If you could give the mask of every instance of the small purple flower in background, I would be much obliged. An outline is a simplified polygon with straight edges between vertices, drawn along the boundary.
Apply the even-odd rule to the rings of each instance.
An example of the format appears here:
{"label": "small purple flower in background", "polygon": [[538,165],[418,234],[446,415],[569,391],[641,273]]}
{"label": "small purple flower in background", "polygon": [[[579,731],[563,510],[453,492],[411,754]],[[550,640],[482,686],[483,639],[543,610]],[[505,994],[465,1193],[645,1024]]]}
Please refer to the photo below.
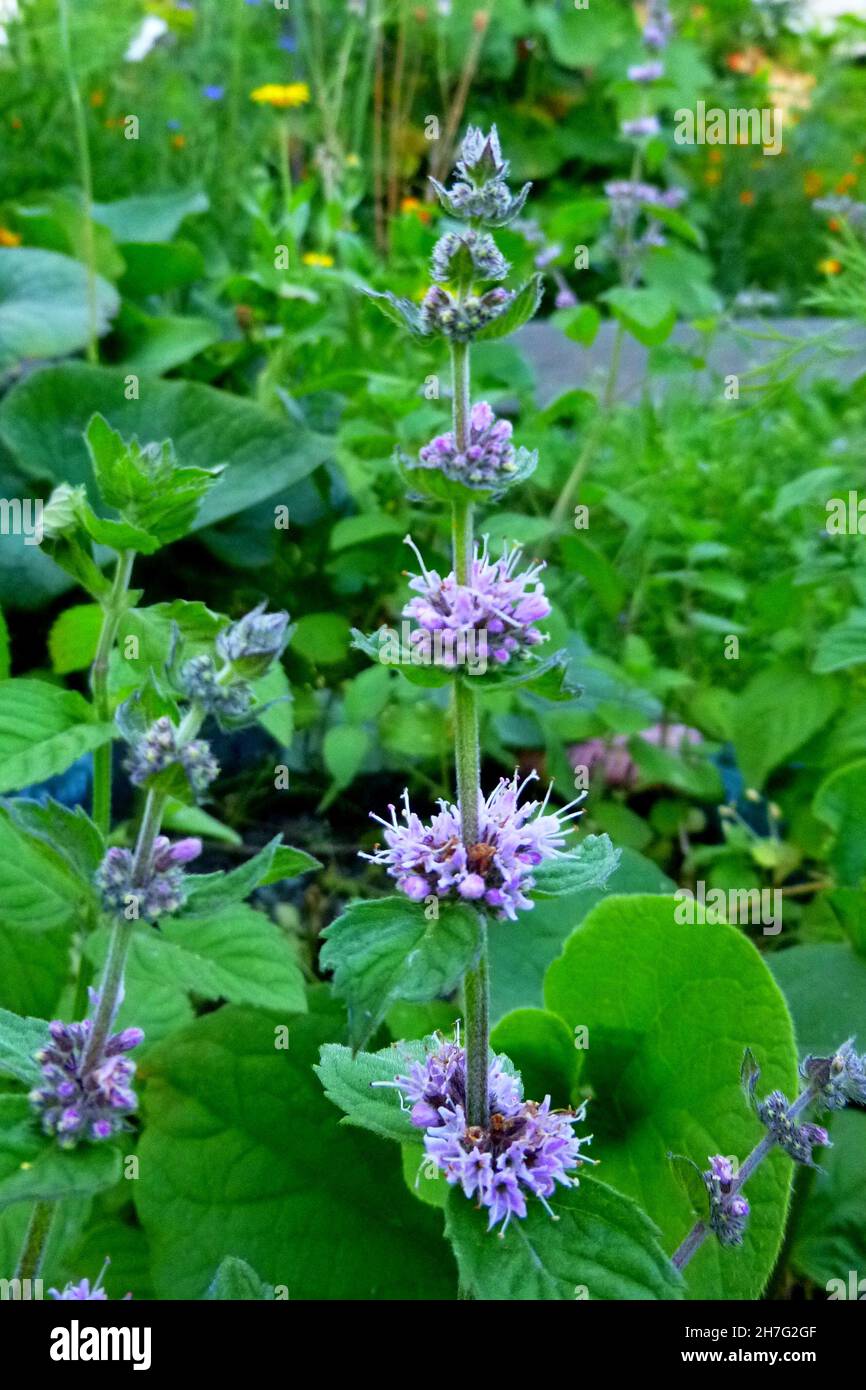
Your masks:
{"label": "small purple flower in background", "polygon": [[155,839],[150,865],[141,882],[135,884],[133,873],[134,857],[131,851],[118,847],[109,848],[95,876],[95,884],[100,893],[104,911],[114,916],[126,916],[134,903],[136,918],[150,922],[177,911],[184,902],[184,875],[181,866],[199,856],[202,847],[200,839],[190,837],[172,845],[167,837],[160,836]]}
{"label": "small purple flower in background", "polygon": [[296,52],[298,46],[296,37],[289,30],[284,30],[278,38],[277,43],[278,48],[282,51],[290,53]]}
{"label": "small purple flower in background", "polygon": [[225,87],[214,84],[204,85],[202,89],[203,96],[210,101],[217,102],[223,100],[225,93]]}
{"label": "small purple flower in background", "polygon": [[108,1037],[96,1058],[86,1060],[93,1025],[89,1018],[80,1023],[52,1022],[49,1026],[50,1042],[35,1055],[42,1070],[42,1083],[30,1093],[29,1098],[45,1133],[56,1137],[61,1148],[70,1149],[83,1141],[103,1141],[130,1128],[125,1117],[137,1110],[137,1099],[131,1087],[136,1065],[124,1055],[140,1044],[145,1036],[140,1028],[129,1028]]}
{"label": "small purple flower in background", "polygon": [[783,1092],[776,1090],[756,1105],[757,1115],[767,1128],[770,1136],[793,1160],[814,1168],[812,1150],[814,1146],[827,1147],[832,1144],[827,1129],[810,1123],[798,1124],[788,1116],[789,1104]]}
{"label": "small purple flower in background", "polygon": [[527,1213],[527,1196],[536,1197],[555,1220],[548,1201],[558,1184],[567,1187],[579,1185],[573,1171],[590,1160],[579,1151],[592,1138],[575,1136],[572,1125],[585,1119],[585,1109],[553,1111],[549,1095],[540,1103],[524,1100],[518,1079],[504,1070],[504,1057],[490,1060],[488,1073],[489,1119],[485,1126],[467,1126],[465,1113],[466,1083],[465,1050],[456,1042],[443,1041],[439,1048],[390,1083],[378,1083],[396,1087],[412,1108],[412,1124],[426,1130],[424,1144],[426,1155],[443,1172],[449,1184],[457,1186],[489,1211],[488,1230],[499,1224],[502,1236],[512,1217],[524,1218]]}
{"label": "small purple flower in background", "polygon": [[668,4],[668,0],[649,0],[647,18],[642,36],[644,44],[653,51],[661,51],[666,47],[673,33],[673,23]]}
{"label": "small purple flower in background", "polygon": [[406,537],[421,564],[422,575],[410,575],[409,587],[417,594],[402,610],[402,615],[419,623],[410,640],[424,650],[433,651],[432,634],[441,634],[439,646],[446,633],[450,634],[451,661],[446,651],[442,664],[456,664],[455,648],[465,650],[470,634],[484,634],[494,662],[504,665],[546,640],[534,625],[551,614],[551,607],[539,578],[544,563],[514,573],[522,552],[519,546],[504,549],[501,557],[493,562],[489,557],[486,537],[480,547],[476,546],[468,583],[459,584],[453,571],[443,579],[436,571],[428,571],[414,543]]}
{"label": "small purple flower in background", "polygon": [[664,64],[660,61],[651,61],[632,65],[627,68],[627,76],[630,81],[639,84],[647,84],[661,79],[664,74]]}
{"label": "small purple flower in background", "polygon": [[235,673],[243,679],[255,679],[265,674],[284,649],[288,639],[289,614],[284,611],[266,613],[267,601],[263,601],[247,614],[221,631],[216,638],[216,650],[223,660],[234,668]]}
{"label": "small purple flower in background", "polygon": [[750,1210],[748,1200],[733,1190],[734,1174],[730,1160],[720,1155],[709,1157],[710,1168],[702,1174],[708,1192],[710,1209],[709,1226],[723,1246],[738,1246],[742,1244]]}
{"label": "small purple flower in background", "polygon": [[188,698],[199,702],[206,710],[220,718],[233,719],[243,717],[249,710],[253,700],[253,691],[245,680],[222,681],[210,656],[206,654],[200,654],[186,662],[180,670],[178,684]]}
{"label": "small purple flower in background", "polygon": [[621,131],[623,135],[633,138],[645,138],[658,135],[661,129],[658,117],[654,115],[646,115],[621,122]]}
{"label": "small purple flower in background", "polygon": [[515,450],[512,440],[513,428],[510,421],[497,418],[487,401],[473,405],[470,413],[467,449],[459,450],[452,431],[437,436],[419,451],[420,466],[438,470],[450,479],[471,487],[495,488],[507,485],[533,465],[536,457],[524,449]]}
{"label": "small purple flower in background", "polygon": [[532,801],[517,805],[526,784],[538,777],[533,771],[519,784],[517,771],[511,780],[504,777],[486,800],[479,790],[478,842],[468,848],[462,844],[460,808],[440,798],[439,811],[426,826],[410,808],[407,791],[403,794],[402,824],[392,804],[390,821],[370,813],[385,828],[386,848],[360,856],[385,867],[399,889],[413,901],[422,901],[428,896],[474,902],[492,909],[496,918],[516,921],[518,911],[533,908],[532,899],[526,896],[534,886],[533,870],[546,859],[562,857],[571,820],[582,813],[575,808],[584,797],[577,798],[559,811],[547,811],[550,789],[542,802]]}
{"label": "small purple flower in background", "polygon": [[[107,1256],[101,1271],[92,1288],[89,1279],[84,1278],[77,1284],[71,1282],[67,1283],[62,1291],[55,1288],[49,1289],[49,1296],[53,1299],[59,1301],[81,1300],[100,1301],[107,1301],[107,1295],[101,1285],[111,1261]],[[131,1298],[131,1294],[125,1294],[124,1301]]]}
{"label": "small purple flower in background", "polygon": [[175,132],[180,131],[182,127],[182,121],[178,118],[169,118],[166,122],[167,129]]}

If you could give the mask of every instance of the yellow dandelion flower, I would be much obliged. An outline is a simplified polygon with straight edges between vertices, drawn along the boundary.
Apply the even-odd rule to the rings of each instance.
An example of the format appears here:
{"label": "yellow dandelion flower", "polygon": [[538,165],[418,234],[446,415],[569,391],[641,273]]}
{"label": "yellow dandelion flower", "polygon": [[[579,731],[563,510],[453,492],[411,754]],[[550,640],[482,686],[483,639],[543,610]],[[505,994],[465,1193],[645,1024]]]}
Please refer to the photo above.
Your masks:
{"label": "yellow dandelion flower", "polygon": [[842,264],[838,259],[832,258],[827,258],[818,262],[817,267],[820,272],[825,275],[834,275],[839,274],[842,269]]}
{"label": "yellow dandelion flower", "polygon": [[251,99],[261,105],[268,105],[280,109],[290,109],[299,107],[307,103],[310,99],[310,91],[307,83],[302,82],[287,84],[266,84],[255,89],[250,94]]}
{"label": "yellow dandelion flower", "polygon": [[345,158],[345,166],[348,168],[359,168],[361,165],[361,161],[359,157],[356,153],[349,153]]}
{"label": "yellow dandelion flower", "polygon": [[324,268],[331,268],[334,264],[334,258],[327,253],[309,252],[302,255],[302,260],[303,264],[311,267]]}
{"label": "yellow dandelion flower", "polygon": [[19,234],[5,227],[0,226],[0,247],[16,247],[20,245],[22,239]]}

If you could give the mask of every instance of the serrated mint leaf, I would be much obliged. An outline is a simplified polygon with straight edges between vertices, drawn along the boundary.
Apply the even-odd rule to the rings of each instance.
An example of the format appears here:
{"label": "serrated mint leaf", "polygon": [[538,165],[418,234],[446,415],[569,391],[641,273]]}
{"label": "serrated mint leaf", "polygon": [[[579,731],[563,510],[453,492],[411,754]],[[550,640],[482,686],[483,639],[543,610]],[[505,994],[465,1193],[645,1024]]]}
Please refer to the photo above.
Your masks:
{"label": "serrated mint leaf", "polygon": [[540,898],[547,898],[588,889],[603,887],[620,862],[621,852],[614,847],[608,835],[586,835],[574,852],[557,858],[546,860],[532,872],[535,883],[532,893]]}
{"label": "serrated mint leaf", "polygon": [[[16,824],[7,808],[0,807],[0,919],[7,925],[38,931],[55,927],[86,911],[94,899],[94,889],[87,879],[56,846]],[[76,854],[74,838],[68,849],[72,856]],[[34,805],[28,801],[9,804],[21,806]],[[66,812],[64,816],[74,820],[75,813]]]}
{"label": "serrated mint leaf", "polygon": [[104,855],[105,845],[101,832],[81,806],[70,808],[50,798],[39,802],[23,798],[6,801],[5,806],[14,825],[27,836],[39,842],[46,852],[68,869],[89,889],[92,885],[92,879]]}
{"label": "serrated mint leaf", "polygon": [[90,1197],[116,1184],[121,1176],[121,1152],[110,1144],[81,1145],[73,1151],[62,1151],[54,1139],[42,1135],[34,1125],[30,1106],[26,1097],[17,1095],[0,1095],[0,1210],[19,1202]]}
{"label": "serrated mint leaf", "polygon": [[454,1248],[462,1283],[478,1299],[486,1301],[672,1300],[684,1298],[684,1285],[659,1242],[657,1229],[634,1201],[595,1179],[583,1177],[578,1188],[561,1189],[549,1201],[557,1220],[552,1219],[539,1203],[531,1203],[525,1219],[513,1219],[501,1239],[495,1230],[488,1232],[486,1218],[459,1189],[451,1189],[446,1207],[446,1233]]}
{"label": "serrated mint leaf", "polygon": [[48,1036],[48,1021],[32,1018],[23,1018],[4,1009],[0,1009],[0,1075],[11,1076],[30,1087],[41,1078],[41,1071],[34,1058],[35,1052],[44,1045]]}
{"label": "serrated mint leaf", "polygon": [[379,293],[363,286],[362,292],[373,301],[383,314],[393,322],[417,336],[423,336],[423,329],[419,307],[410,300],[399,298],[389,291]]}
{"label": "serrated mint leaf", "polygon": [[326,1044],[321,1051],[319,1065],[314,1068],[329,1100],[344,1111],[345,1118],[340,1122],[367,1129],[383,1137],[403,1144],[423,1141],[423,1132],[412,1125],[409,1109],[403,1107],[398,1090],[390,1085],[398,1075],[405,1075],[414,1061],[422,1061],[427,1050],[423,1042],[405,1043],[401,1042],[374,1054],[363,1052],[353,1055],[349,1048],[338,1044]]}
{"label": "serrated mint leaf", "polygon": [[228,1256],[220,1264],[213,1279],[204,1296],[206,1301],[272,1301],[274,1297],[274,1288],[262,1281],[249,1264],[236,1257]]}
{"label": "serrated mint leaf", "polygon": [[504,337],[515,331],[533,317],[540,303],[543,291],[543,280],[541,274],[535,274],[516,293],[505,310],[483,328],[473,334],[474,341],[487,341]]}
{"label": "serrated mint leaf", "polygon": [[20,790],[64,771],[83,754],[109,741],[114,735],[113,724],[97,722],[92,706],[79,694],[38,680],[17,678],[0,682],[0,793]]}
{"label": "serrated mint leaf", "polygon": [[395,1001],[426,1002],[452,990],[477,957],[480,943],[480,925],[475,910],[460,905],[440,904],[438,919],[426,920],[424,907],[400,896],[368,902],[355,902],[322,933],[326,942],[319,958],[324,969],[334,972],[334,987],[348,1004],[350,1042],[355,1050],[362,1047]]}
{"label": "serrated mint leaf", "polygon": [[228,904],[244,901],[262,882],[275,880],[267,878],[273,867],[282,836],[278,834],[260,851],[238,868],[227,873],[217,872],[209,874],[187,876],[187,896],[182,915],[186,917],[209,916]]}

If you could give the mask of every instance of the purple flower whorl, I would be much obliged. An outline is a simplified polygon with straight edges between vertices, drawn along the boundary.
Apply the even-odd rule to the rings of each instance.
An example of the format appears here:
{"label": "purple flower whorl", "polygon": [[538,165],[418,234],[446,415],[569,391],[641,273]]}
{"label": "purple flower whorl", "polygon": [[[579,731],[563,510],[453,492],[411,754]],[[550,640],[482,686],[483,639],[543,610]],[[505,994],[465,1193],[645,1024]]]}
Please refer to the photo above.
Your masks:
{"label": "purple flower whorl", "polygon": [[137,1109],[137,1099],[131,1085],[136,1064],[124,1055],[140,1044],[145,1036],[140,1028],[129,1028],[108,1037],[98,1057],[85,1064],[92,1027],[90,1018],[78,1023],[52,1022],[49,1027],[50,1042],[35,1055],[43,1074],[42,1084],[30,1092],[29,1098],[45,1133],[56,1137],[61,1148],[72,1149],[83,1141],[103,1141],[130,1127],[125,1118]]}
{"label": "purple flower whorl", "polygon": [[360,856],[386,867],[399,890],[418,903],[428,896],[470,902],[492,909],[496,919],[517,920],[517,912],[534,907],[528,894],[534,886],[533,869],[545,860],[562,856],[570,821],[582,812],[570,809],[579,804],[580,798],[555,813],[546,811],[550,790],[542,802],[517,803],[526,784],[538,776],[533,772],[519,784],[517,771],[511,780],[504,777],[486,800],[479,791],[478,842],[467,849],[461,841],[461,819],[459,807],[440,799],[438,812],[426,826],[411,809],[406,791],[401,823],[392,804],[390,821],[370,813],[385,829],[386,847]]}
{"label": "purple flower whorl", "polygon": [[393,1083],[412,1106],[412,1124],[426,1130],[424,1145],[427,1156],[444,1174],[449,1184],[461,1186],[464,1193],[489,1211],[488,1230],[499,1224],[502,1236],[512,1217],[526,1217],[528,1196],[535,1196],[555,1220],[547,1199],[554,1193],[557,1185],[576,1186],[578,1182],[572,1171],[590,1160],[580,1154],[581,1145],[590,1142],[591,1136],[577,1137],[571,1126],[585,1118],[584,1106],[576,1111],[553,1111],[549,1095],[540,1103],[524,1100],[518,1079],[504,1070],[503,1057],[490,1060],[488,1075],[490,1117],[486,1126],[467,1126],[465,1114],[466,1068],[465,1050],[457,1042],[443,1041],[439,1048],[411,1066],[407,1075],[398,1076]]}
{"label": "purple flower whorl", "polygon": [[535,465],[536,455],[522,448],[516,451],[512,441],[513,426],[509,420],[497,418],[488,402],[479,402],[472,406],[468,426],[468,443],[464,450],[459,449],[453,430],[437,436],[419,451],[419,465],[426,469],[437,470],[450,480],[471,488],[500,490],[526,475]]}
{"label": "purple flower whorl", "polygon": [[413,644],[432,647],[431,637],[438,635],[442,665],[458,665],[457,651],[465,650],[470,636],[473,650],[477,648],[476,637],[483,636],[486,647],[498,665],[507,665],[514,656],[522,656],[545,640],[535,625],[550,614],[551,608],[540,579],[543,562],[515,573],[522,552],[519,546],[506,547],[498,560],[490,560],[486,538],[476,549],[467,584],[459,584],[453,571],[443,579],[436,571],[428,571],[418,549],[407,535],[406,540],[418,558],[422,574],[409,576],[409,586],[418,596],[405,605],[402,614],[419,625],[410,638]]}
{"label": "purple flower whorl", "polygon": [[134,854],[129,850],[118,847],[109,848],[93,880],[100,893],[104,910],[110,915],[155,922],[160,917],[177,911],[184,902],[184,875],[182,866],[201,854],[201,840],[191,836],[172,845],[167,836],[158,836],[154,842],[150,865],[141,882],[134,882]]}

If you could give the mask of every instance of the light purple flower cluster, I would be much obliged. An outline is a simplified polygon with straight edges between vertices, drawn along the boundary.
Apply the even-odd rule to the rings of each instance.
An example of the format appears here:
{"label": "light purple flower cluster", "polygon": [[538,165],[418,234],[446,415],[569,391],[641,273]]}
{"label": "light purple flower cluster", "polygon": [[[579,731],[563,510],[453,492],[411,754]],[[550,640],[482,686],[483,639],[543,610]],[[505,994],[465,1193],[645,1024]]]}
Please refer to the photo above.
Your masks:
{"label": "light purple flower cluster", "polygon": [[443,1042],[438,1050],[412,1065],[408,1074],[396,1077],[394,1083],[412,1107],[412,1125],[426,1130],[424,1145],[427,1155],[445,1175],[449,1184],[461,1186],[464,1194],[489,1211],[488,1230],[499,1224],[503,1235],[512,1217],[524,1218],[527,1213],[527,1195],[536,1197],[553,1217],[548,1201],[558,1184],[567,1187],[579,1185],[572,1171],[591,1160],[580,1154],[580,1147],[592,1138],[575,1136],[572,1126],[585,1118],[584,1106],[576,1111],[553,1111],[549,1095],[540,1103],[523,1100],[518,1079],[504,1070],[504,1058],[493,1058],[488,1071],[489,1119],[486,1126],[467,1126],[465,1111],[466,1067],[464,1050],[457,1042]]}
{"label": "light purple flower cluster", "polygon": [[[520,547],[505,548],[499,560],[490,560],[486,536],[481,546],[477,546],[466,584],[459,584],[453,571],[443,579],[436,570],[428,571],[414,543],[406,537],[421,564],[422,574],[409,576],[409,586],[417,595],[402,610],[403,616],[417,622],[419,626],[409,639],[415,644],[432,646],[431,634],[440,634],[439,647],[443,650],[442,665],[457,664],[457,652],[466,651],[470,633],[482,635],[496,664],[505,665],[514,657],[523,655],[546,639],[534,626],[550,614],[551,607],[539,578],[544,563],[538,563],[522,571],[515,571],[521,555]],[[442,641],[450,633],[450,641]]]}
{"label": "light purple flower cluster", "polygon": [[[150,864],[138,883],[134,878],[134,854],[122,847],[110,847],[95,875],[95,884],[100,893],[104,910],[112,916],[132,917],[150,922],[177,911],[184,902],[184,874],[181,866],[200,856],[202,845],[200,838],[189,837],[172,845],[167,837],[159,835],[154,842]],[[135,911],[130,915],[130,908],[134,904]]]}
{"label": "light purple flower cluster", "polygon": [[510,266],[489,234],[470,228],[459,232],[448,232],[437,241],[432,254],[431,270],[434,280],[447,282],[460,280],[464,275],[484,280],[502,280],[507,274]]}
{"label": "light purple flower cluster", "polygon": [[501,287],[495,287],[480,295],[471,294],[461,299],[435,284],[426,293],[420,307],[420,322],[422,331],[426,334],[438,333],[454,341],[465,342],[470,340],[482,329],[502,314],[514,298],[513,292]]}
{"label": "light purple flower cluster", "polygon": [[747,1199],[734,1190],[734,1175],[731,1161],[722,1155],[710,1156],[710,1167],[702,1176],[708,1191],[710,1209],[709,1226],[723,1246],[738,1246],[742,1244],[750,1209]]}
{"label": "light purple flower cluster", "polygon": [[68,1283],[61,1292],[54,1288],[49,1289],[49,1295],[53,1300],[60,1301],[78,1300],[107,1301],[107,1293],[96,1284],[91,1290],[89,1279],[85,1278],[77,1284]]}
{"label": "light purple flower cluster", "polygon": [[[622,265],[624,278],[628,282],[634,278],[636,258],[646,249],[666,245],[666,240],[662,225],[652,214],[652,208],[675,210],[685,201],[686,193],[682,188],[674,187],[664,190],[646,182],[622,179],[608,181],[604,186],[611,213],[611,252]],[[638,222],[642,213],[647,219],[642,233],[638,234]]]}
{"label": "light purple flower cluster", "polygon": [[648,84],[661,79],[664,74],[664,64],[658,60],[628,65],[627,72],[628,80],[639,85]]}
{"label": "light purple flower cluster", "polygon": [[646,23],[643,31],[642,38],[646,47],[654,51],[660,51],[667,47],[673,32],[673,21],[669,9],[668,0],[649,0]]}
{"label": "light purple flower cluster", "polygon": [[202,795],[219,774],[219,766],[206,741],[195,738],[179,747],[177,739],[178,731],[168,716],[162,716],[153,723],[133,746],[124,764],[125,769],[134,785],[141,786],[147,784],[152,778],[174,765],[181,765],[196,795]]}
{"label": "light purple flower cluster", "polygon": [[471,408],[468,429],[468,443],[465,450],[459,449],[453,431],[437,436],[418,453],[421,467],[439,470],[448,478],[471,487],[495,489],[506,486],[535,463],[535,456],[523,449],[516,452],[512,440],[513,427],[510,421],[497,418],[488,402],[478,402]]}
{"label": "light purple flower cluster", "polygon": [[770,1136],[794,1161],[813,1167],[812,1149],[816,1146],[829,1147],[831,1143],[827,1129],[811,1123],[799,1124],[788,1116],[790,1105],[782,1091],[775,1090],[756,1106],[758,1117],[767,1128]]}
{"label": "light purple flower cluster", "polygon": [[179,686],[188,699],[197,701],[210,713],[221,719],[240,719],[249,711],[253,698],[253,692],[248,682],[241,680],[226,682],[221,680],[212,657],[206,654],[201,654],[186,661],[180,671]]}
{"label": "light purple flower cluster", "polygon": [[562,246],[555,243],[548,243],[538,222],[533,219],[521,220],[515,224],[514,229],[522,234],[530,245],[540,248],[533,259],[537,270],[548,270],[556,285],[555,308],[560,309],[576,307],[578,298],[568,284],[561,270],[554,263],[562,254]]}
{"label": "light purple flower cluster", "polygon": [[661,128],[657,115],[649,114],[625,120],[621,123],[621,133],[630,138],[648,138],[659,134]]}
{"label": "light purple flower cluster", "polygon": [[44,1133],[57,1137],[60,1148],[71,1149],[83,1140],[101,1141],[129,1128],[125,1117],[137,1110],[137,1099],[131,1085],[136,1065],[124,1055],[140,1044],[145,1034],[138,1028],[128,1028],[107,1038],[97,1057],[91,1061],[86,1060],[93,1023],[89,1018],[79,1023],[52,1022],[49,1026],[51,1041],[35,1055],[42,1070],[42,1084],[30,1092],[29,1100],[40,1119]]}
{"label": "light purple flower cluster", "polygon": [[527,183],[516,196],[512,196],[506,182],[510,164],[502,158],[496,127],[492,126],[488,136],[478,128],[470,127],[461,145],[461,158],[456,165],[457,180],[448,190],[434,179],[430,179],[443,208],[449,215],[464,220],[478,221],[489,226],[502,226],[512,221],[522,210],[531,185]]}
{"label": "light purple flower cluster", "polygon": [[360,856],[384,866],[400,890],[413,901],[422,902],[427,896],[473,902],[491,909],[497,919],[517,920],[517,913],[535,905],[528,895],[536,883],[532,871],[546,859],[562,857],[571,820],[578,816],[581,796],[558,811],[547,811],[550,789],[542,802],[533,801],[517,804],[526,785],[538,777],[533,771],[519,784],[517,771],[511,779],[502,778],[486,800],[479,790],[478,840],[468,848],[462,843],[460,807],[440,798],[439,811],[427,825],[410,809],[408,792],[404,790],[402,820],[398,820],[395,805],[390,804],[390,821],[371,812],[371,817],[385,827],[385,847]]}
{"label": "light purple flower cluster", "polygon": [[853,1038],[846,1041],[835,1054],[828,1057],[809,1055],[804,1059],[800,1069],[801,1076],[813,1085],[819,1104],[829,1110],[841,1109],[850,1103],[866,1106],[866,1053],[859,1055],[856,1051]]}

